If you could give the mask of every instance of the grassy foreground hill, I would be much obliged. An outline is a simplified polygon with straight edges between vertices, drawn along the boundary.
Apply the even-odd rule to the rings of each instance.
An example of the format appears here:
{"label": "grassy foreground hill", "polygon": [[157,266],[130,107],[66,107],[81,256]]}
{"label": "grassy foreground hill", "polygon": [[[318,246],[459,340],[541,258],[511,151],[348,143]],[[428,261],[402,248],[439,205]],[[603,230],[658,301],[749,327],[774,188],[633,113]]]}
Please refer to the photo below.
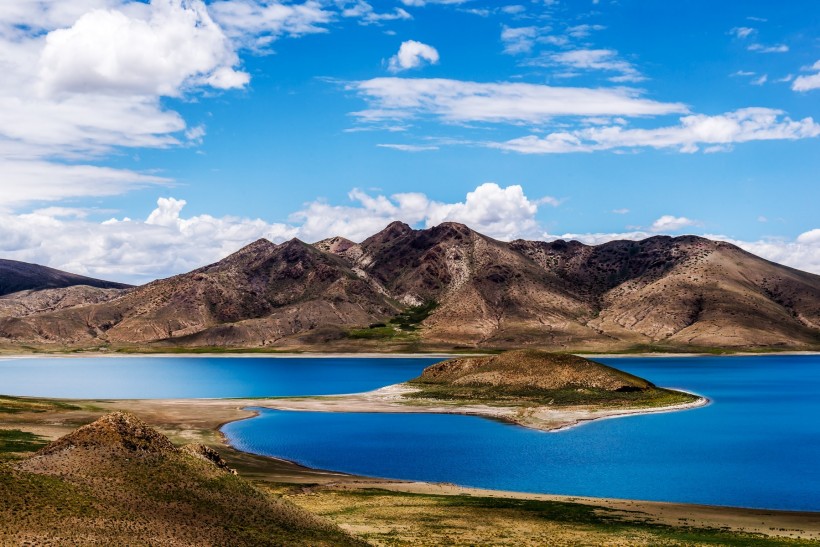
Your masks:
{"label": "grassy foreground hill", "polygon": [[331,523],[287,502],[277,499],[236,475],[214,451],[202,445],[188,445],[178,449],[167,438],[132,415],[115,411],[47,445],[35,454],[16,463],[0,465],[0,544],[101,545],[364,545]]}

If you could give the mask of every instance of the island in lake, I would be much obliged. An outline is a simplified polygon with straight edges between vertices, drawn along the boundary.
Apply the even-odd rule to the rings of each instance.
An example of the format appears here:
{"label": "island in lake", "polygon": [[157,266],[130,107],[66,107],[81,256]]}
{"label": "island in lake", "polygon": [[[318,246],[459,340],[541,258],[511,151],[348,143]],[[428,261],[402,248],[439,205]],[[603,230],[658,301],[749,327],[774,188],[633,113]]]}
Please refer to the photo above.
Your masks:
{"label": "island in lake", "polygon": [[463,357],[444,361],[427,367],[418,378],[365,393],[334,396],[294,397],[256,401],[256,405],[284,410],[301,410],[343,412],[419,412],[468,414],[501,419],[524,426],[544,430],[555,430],[573,426],[586,421],[642,413],[682,410],[708,404],[708,399],[689,393],[657,387],[649,381],[583,357],[535,350],[515,350],[496,355]]}

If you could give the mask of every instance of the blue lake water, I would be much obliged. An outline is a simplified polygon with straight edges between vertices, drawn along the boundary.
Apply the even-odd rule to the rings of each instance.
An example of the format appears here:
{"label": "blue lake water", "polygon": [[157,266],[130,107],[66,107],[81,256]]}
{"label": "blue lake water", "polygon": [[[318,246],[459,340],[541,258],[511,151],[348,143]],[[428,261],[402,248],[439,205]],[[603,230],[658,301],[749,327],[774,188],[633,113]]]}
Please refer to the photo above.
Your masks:
{"label": "blue lake water", "polygon": [[[688,411],[599,421],[559,433],[545,433],[474,417],[449,415],[300,413],[263,410],[259,417],[226,425],[223,429],[231,442],[240,449],[289,459],[312,466],[360,474],[408,479],[452,482],[463,485],[535,492],[643,499],[796,510],[820,510],[820,356],[765,356],[757,357],[637,358],[600,359],[660,385],[692,390],[714,401],[707,407]],[[436,359],[174,357],[0,360],[0,393],[75,398],[237,397],[345,393],[367,390],[411,378]]]}
{"label": "blue lake water", "polygon": [[434,358],[387,358],[343,357],[339,358],[257,357],[198,357],[129,357],[0,359],[0,394],[84,399],[193,398],[217,398],[315,395],[362,392],[404,381],[419,375],[426,366],[441,360]]}

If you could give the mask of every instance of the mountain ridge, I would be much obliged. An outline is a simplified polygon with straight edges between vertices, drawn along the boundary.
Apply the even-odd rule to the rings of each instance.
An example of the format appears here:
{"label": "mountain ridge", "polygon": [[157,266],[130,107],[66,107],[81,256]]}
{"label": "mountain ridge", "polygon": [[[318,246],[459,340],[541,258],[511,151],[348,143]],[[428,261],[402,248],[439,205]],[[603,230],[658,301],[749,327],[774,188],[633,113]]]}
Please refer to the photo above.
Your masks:
{"label": "mountain ridge", "polygon": [[82,285],[104,289],[126,289],[132,287],[131,285],[92,278],[59,270],[41,265],[5,259],[0,259],[0,296],[6,295],[26,290],[56,289]]}
{"label": "mountain ridge", "polygon": [[[105,301],[15,317],[0,318],[0,339],[12,344],[209,346],[337,349],[345,351],[364,348],[387,350],[464,347],[493,349],[526,346],[557,350],[622,351],[637,347],[806,349],[820,347],[820,276],[772,263],[730,244],[695,236],[656,236],[638,241],[620,240],[592,246],[575,241],[498,241],[452,221],[420,231],[398,221],[359,243],[338,236],[310,244],[294,239],[278,244],[260,238],[222,260],[187,273],[152,282]],[[417,325],[391,321],[403,311],[435,303]]]}

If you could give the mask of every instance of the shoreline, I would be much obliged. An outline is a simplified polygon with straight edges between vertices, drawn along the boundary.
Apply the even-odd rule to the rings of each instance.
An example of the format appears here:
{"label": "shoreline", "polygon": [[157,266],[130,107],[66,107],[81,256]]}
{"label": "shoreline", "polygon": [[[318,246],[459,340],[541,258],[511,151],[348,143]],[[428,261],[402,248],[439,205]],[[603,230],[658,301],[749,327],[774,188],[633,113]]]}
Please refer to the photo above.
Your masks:
{"label": "shoreline", "polygon": [[[60,353],[14,353],[4,354],[0,351],[0,361],[7,360],[55,358],[144,358],[148,357],[167,358],[175,357],[186,358],[206,357],[211,358],[293,358],[303,359],[324,358],[342,359],[346,358],[385,359],[410,358],[433,358],[446,359],[462,357],[481,357],[495,354],[491,352],[466,352],[462,353],[432,352],[428,353],[420,352],[405,353],[391,352],[382,353],[378,352],[275,352],[267,353],[263,352],[235,353],[213,352],[168,353],[136,352],[132,353],[102,352]],[[684,353],[664,352],[628,353],[590,353],[579,351],[566,353],[591,359],[630,358],[681,358],[704,357],[754,357],[777,356],[820,356],[820,351],[806,350],[786,350],[781,351],[720,353],[722,354],[689,352]]]}
{"label": "shoreline", "polygon": [[170,437],[176,445],[198,442],[215,448],[229,465],[249,480],[262,484],[292,486],[294,492],[308,492],[312,489],[341,493],[375,489],[389,492],[441,496],[452,496],[554,501],[599,507],[627,518],[679,527],[721,528],[748,533],[757,533],[772,537],[820,539],[820,511],[749,508],[676,502],[649,501],[560,494],[542,494],[478,488],[444,483],[371,477],[310,467],[282,458],[258,455],[236,449],[219,429],[225,424],[255,417],[257,413],[247,406],[261,406],[259,400],[206,399],[92,400],[62,399],[83,406],[77,410],[56,410],[40,413],[2,414],[2,427],[25,430],[54,440],[109,411],[120,410],[134,413]]}

